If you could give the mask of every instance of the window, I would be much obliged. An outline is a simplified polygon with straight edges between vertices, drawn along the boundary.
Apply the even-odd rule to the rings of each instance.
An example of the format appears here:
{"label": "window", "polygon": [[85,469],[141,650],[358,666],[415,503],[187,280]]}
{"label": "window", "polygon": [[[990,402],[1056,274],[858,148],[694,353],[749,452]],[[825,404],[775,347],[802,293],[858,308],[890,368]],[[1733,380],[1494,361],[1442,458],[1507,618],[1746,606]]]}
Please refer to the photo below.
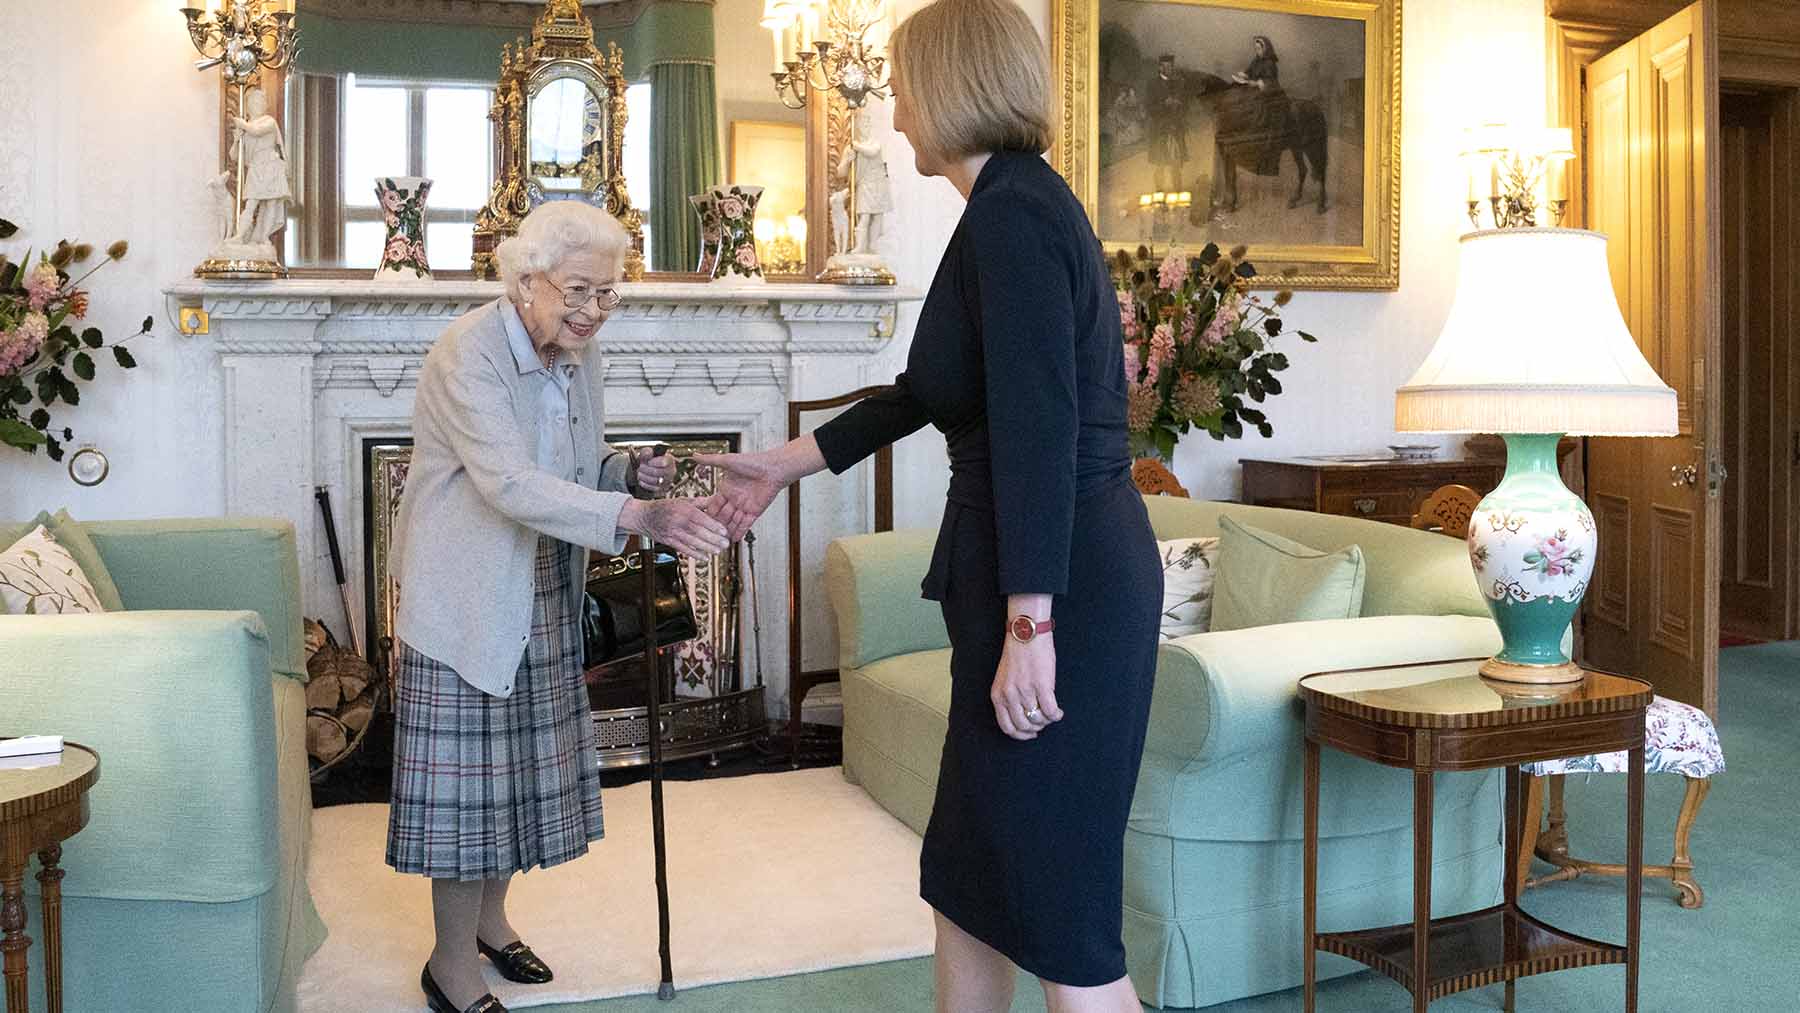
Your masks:
{"label": "window", "polygon": [[[624,147],[623,169],[629,194],[634,206],[647,212],[650,204],[651,188],[651,149],[652,85],[647,82],[629,86],[627,90],[627,118]],[[644,242],[643,258],[646,264],[651,263],[651,244],[653,240],[647,214],[643,230]]]}
{"label": "window", "polygon": [[347,74],[343,87],[342,263],[349,267],[372,269],[378,265],[386,230],[373,187],[377,176],[412,175],[433,179],[426,209],[426,245],[431,264],[441,269],[466,269],[471,261],[474,218],[489,196],[493,177],[491,130],[487,117],[492,93],[488,87],[415,82],[393,83],[362,80]]}

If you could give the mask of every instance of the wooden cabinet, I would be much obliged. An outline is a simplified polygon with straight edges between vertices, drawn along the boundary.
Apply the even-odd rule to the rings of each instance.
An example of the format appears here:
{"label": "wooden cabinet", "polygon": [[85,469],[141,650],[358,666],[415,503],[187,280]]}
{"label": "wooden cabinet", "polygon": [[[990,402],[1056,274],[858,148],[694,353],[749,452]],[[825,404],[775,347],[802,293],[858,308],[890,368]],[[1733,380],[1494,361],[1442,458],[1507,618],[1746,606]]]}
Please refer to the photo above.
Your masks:
{"label": "wooden cabinet", "polygon": [[1387,458],[1320,456],[1272,460],[1242,459],[1244,503],[1358,517],[1406,526],[1425,498],[1441,486],[1451,484],[1468,485],[1484,495],[1498,485],[1505,469],[1503,460],[1454,459],[1410,461]]}

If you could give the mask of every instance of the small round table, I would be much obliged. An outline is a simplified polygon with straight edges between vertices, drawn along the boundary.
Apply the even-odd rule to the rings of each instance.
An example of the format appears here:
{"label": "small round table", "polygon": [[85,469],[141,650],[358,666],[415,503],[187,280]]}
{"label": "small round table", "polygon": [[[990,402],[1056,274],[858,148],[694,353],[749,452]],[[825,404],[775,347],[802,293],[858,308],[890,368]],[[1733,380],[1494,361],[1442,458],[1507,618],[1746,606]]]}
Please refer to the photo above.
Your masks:
{"label": "small round table", "polygon": [[[1636,1013],[1642,860],[1645,714],[1653,696],[1650,684],[1631,678],[1588,671],[1580,682],[1556,688],[1498,682],[1478,675],[1483,658],[1310,675],[1298,684],[1305,707],[1304,804],[1304,1011],[1315,1010],[1316,952],[1320,950],[1359,960],[1410,990],[1414,1013],[1424,1013],[1431,1001],[1466,989],[1505,982],[1505,1011],[1514,1009],[1514,983],[1519,977],[1600,964],[1625,964],[1625,1011]],[[1542,922],[1519,908],[1520,763],[1628,750],[1626,942],[1621,946],[1575,936]],[[1414,777],[1414,918],[1410,924],[1328,933],[1317,932],[1320,760],[1322,744],[1388,766],[1410,769]],[[1465,771],[1505,767],[1505,823],[1504,897],[1496,907],[1434,920],[1431,916],[1433,774],[1437,771]]]}
{"label": "small round table", "polygon": [[25,933],[26,912],[22,883],[31,853],[36,853],[42,866],[38,874],[42,897],[46,996],[48,1013],[62,1013],[61,946],[61,844],[81,830],[89,820],[88,791],[98,779],[100,762],[93,750],[69,742],[61,755],[20,759],[51,761],[40,767],[0,766],[0,928],[4,933],[0,948],[4,955],[6,1013],[26,1013],[28,1008],[27,953],[31,940]]}

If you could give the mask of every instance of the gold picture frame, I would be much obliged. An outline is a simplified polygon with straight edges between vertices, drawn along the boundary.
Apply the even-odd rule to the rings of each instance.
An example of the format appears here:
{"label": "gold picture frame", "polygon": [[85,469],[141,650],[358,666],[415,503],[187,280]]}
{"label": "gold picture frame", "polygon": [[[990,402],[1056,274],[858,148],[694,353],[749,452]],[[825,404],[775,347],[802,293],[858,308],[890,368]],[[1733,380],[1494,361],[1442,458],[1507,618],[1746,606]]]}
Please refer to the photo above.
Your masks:
{"label": "gold picture frame", "polygon": [[[1401,0],[1052,0],[1052,55],[1058,101],[1056,141],[1049,156],[1083,204],[1108,251],[1145,245],[1158,248],[1247,245],[1260,276],[1291,288],[1325,290],[1395,290],[1400,282]],[[1310,58],[1288,85],[1243,78],[1265,52],[1288,48]],[[1155,93],[1169,110],[1154,122],[1142,110],[1158,81],[1171,82]],[[1353,38],[1360,28],[1360,60],[1329,41]],[[1213,61],[1211,73],[1181,65],[1197,57]],[[1320,72],[1320,51],[1332,66],[1357,71]],[[1194,142],[1212,158],[1187,159]],[[1323,176],[1302,171],[1313,161],[1324,165]],[[1255,166],[1232,161],[1249,153],[1257,157]],[[1145,97],[1134,94],[1138,79],[1147,80]],[[1243,46],[1217,41],[1242,34]],[[1141,73],[1146,57],[1156,75]],[[1179,52],[1171,69],[1164,55]],[[1157,30],[1133,28],[1155,21]]]}

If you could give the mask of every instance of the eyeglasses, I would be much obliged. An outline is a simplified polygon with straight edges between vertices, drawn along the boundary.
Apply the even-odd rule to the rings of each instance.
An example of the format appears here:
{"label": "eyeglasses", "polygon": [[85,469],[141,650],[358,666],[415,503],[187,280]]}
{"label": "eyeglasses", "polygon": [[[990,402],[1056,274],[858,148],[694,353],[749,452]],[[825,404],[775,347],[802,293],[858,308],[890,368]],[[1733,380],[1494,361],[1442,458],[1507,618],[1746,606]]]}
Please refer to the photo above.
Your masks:
{"label": "eyeglasses", "polygon": [[622,297],[615,288],[607,287],[592,289],[585,286],[571,286],[566,289],[557,285],[548,278],[540,276],[543,281],[562,295],[565,307],[571,309],[579,309],[585,306],[590,300],[594,300],[599,310],[605,313],[617,308],[622,302]]}

